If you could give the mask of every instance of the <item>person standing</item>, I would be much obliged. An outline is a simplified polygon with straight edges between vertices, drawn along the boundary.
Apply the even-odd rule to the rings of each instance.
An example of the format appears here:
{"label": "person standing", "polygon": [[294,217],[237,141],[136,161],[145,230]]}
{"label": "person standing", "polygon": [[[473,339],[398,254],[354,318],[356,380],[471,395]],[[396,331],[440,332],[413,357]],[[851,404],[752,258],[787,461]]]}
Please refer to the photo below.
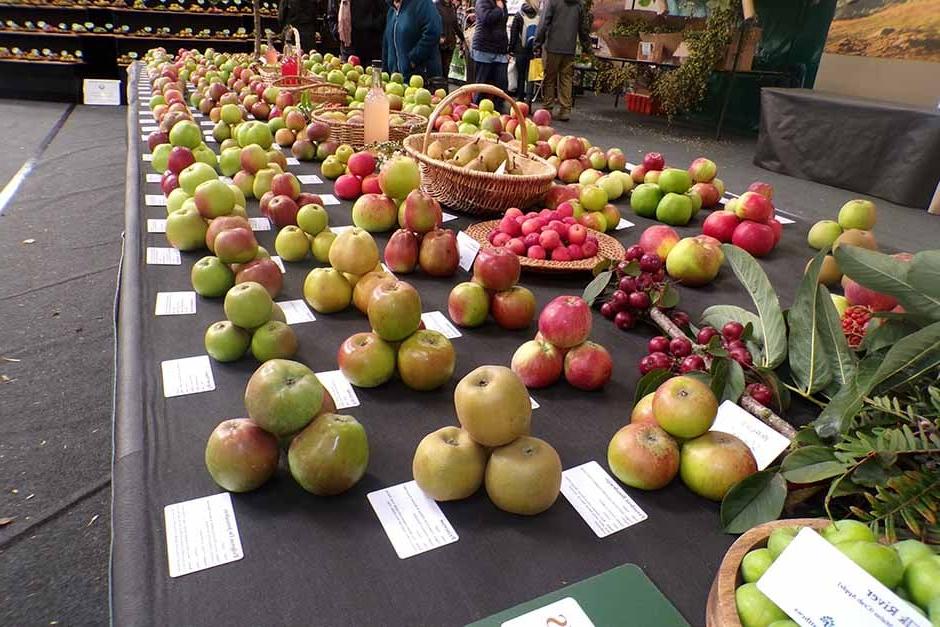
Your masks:
{"label": "person standing", "polygon": [[472,51],[471,49],[475,31],[475,15],[472,9],[469,9],[465,17],[464,38],[462,47],[465,60],[465,83],[469,84],[475,82],[475,68],[472,56]]}
{"label": "person standing", "polygon": [[510,42],[510,50],[514,56],[517,79],[516,99],[522,101],[527,100],[528,69],[533,53],[535,36],[538,25],[538,18],[539,0],[526,0],[522,5],[518,13],[514,16],[511,27]]}
{"label": "person standing", "polygon": [[535,40],[536,46],[541,47],[544,52],[543,106],[554,114],[554,107],[557,99],[559,110],[557,120],[568,121],[572,105],[572,82],[576,48],[579,39],[583,50],[590,50],[590,40],[588,20],[580,0],[546,0],[547,4],[543,10]]}
{"label": "person standing", "polygon": [[439,45],[441,33],[441,19],[431,0],[389,0],[384,38],[383,67],[390,73],[398,72],[407,77],[417,74],[427,79],[441,76]]}
{"label": "person standing", "polygon": [[[509,87],[507,74],[509,45],[507,31],[508,12],[504,0],[476,0],[475,8],[476,26],[473,37],[471,55],[474,61],[476,82],[489,84],[505,90]],[[477,94],[476,101],[480,101],[481,95]]]}
{"label": "person standing", "polygon": [[458,40],[462,46],[464,37],[457,12],[451,0],[437,0],[437,9],[441,19],[442,27],[442,31],[440,39],[440,47],[442,74],[445,79],[448,77],[452,56]]}
{"label": "person standing", "polygon": [[330,0],[328,8],[329,19],[332,36],[341,43],[341,55],[344,59],[351,55],[357,55],[361,64],[365,67],[382,58],[382,41],[387,10],[384,0]]}
{"label": "person standing", "polygon": [[316,44],[316,17],[318,13],[316,0],[280,0],[278,4],[278,21],[282,32],[289,27],[293,27],[297,29],[300,36],[300,44],[304,51],[313,50]]}

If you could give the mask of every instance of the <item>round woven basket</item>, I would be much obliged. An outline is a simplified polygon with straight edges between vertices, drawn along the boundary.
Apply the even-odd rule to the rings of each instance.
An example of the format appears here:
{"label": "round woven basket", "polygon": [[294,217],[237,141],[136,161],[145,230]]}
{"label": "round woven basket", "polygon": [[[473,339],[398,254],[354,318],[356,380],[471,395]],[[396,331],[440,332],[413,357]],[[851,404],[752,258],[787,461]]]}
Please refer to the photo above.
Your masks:
{"label": "round woven basket", "polygon": [[[533,272],[548,273],[555,273],[590,272],[602,259],[623,260],[625,251],[622,244],[614,238],[598,231],[591,230],[589,231],[598,238],[598,254],[592,257],[573,261],[559,261],[535,259],[521,256],[519,258],[522,269]],[[465,229],[468,235],[485,246],[490,246],[488,239],[489,234],[498,227],[500,220],[491,220],[474,224]]]}
{"label": "round woven basket", "polygon": [[741,585],[740,566],[745,555],[752,550],[766,547],[769,536],[777,528],[794,526],[821,529],[829,524],[829,520],[822,518],[802,518],[800,519],[782,519],[759,525],[742,534],[731,546],[723,558],[709,592],[706,608],[706,627],[742,627],[736,608],[735,593],[736,588]]}
{"label": "round woven basket", "polygon": [[[327,111],[318,111],[312,116],[314,120],[321,122],[330,126],[330,140],[351,145],[356,149],[360,149],[365,146],[364,135],[364,127],[362,121],[348,121],[342,122],[323,116]],[[400,111],[390,112],[390,117],[399,116],[405,120],[402,124],[389,124],[389,141],[401,143],[405,138],[427,124],[427,118],[417,114]],[[338,111],[345,115],[354,109],[350,107],[334,107],[327,110],[331,112]]]}
{"label": "round woven basket", "polygon": [[473,136],[450,133],[432,133],[436,119],[444,108],[462,94],[479,92],[497,96],[509,102],[520,125],[525,126],[525,118],[515,101],[499,88],[484,84],[470,84],[457,89],[441,100],[430,116],[424,135],[416,134],[404,139],[403,144],[407,153],[419,162],[422,175],[422,188],[446,207],[476,216],[500,215],[510,207],[527,208],[542,198],[548,191],[556,174],[555,169],[541,158],[529,154],[527,145],[522,145],[520,151],[510,148],[515,155],[515,164],[522,174],[501,174],[468,170],[446,161],[431,158],[427,154],[427,148],[432,141],[439,141],[445,148],[462,146],[478,138]]}

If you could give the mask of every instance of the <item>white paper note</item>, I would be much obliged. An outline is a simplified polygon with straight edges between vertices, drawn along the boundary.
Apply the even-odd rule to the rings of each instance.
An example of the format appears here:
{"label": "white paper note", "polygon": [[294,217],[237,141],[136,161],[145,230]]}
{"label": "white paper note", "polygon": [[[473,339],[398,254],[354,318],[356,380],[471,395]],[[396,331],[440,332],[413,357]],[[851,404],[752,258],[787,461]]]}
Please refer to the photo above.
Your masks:
{"label": "white paper note", "polygon": [[312,174],[305,174],[296,176],[301,184],[306,184],[310,185],[323,183],[319,176]]}
{"label": "white paper note", "polygon": [[441,333],[450,340],[462,336],[461,332],[439,311],[426,312],[422,314],[421,318],[424,324],[427,329],[437,331]]}
{"label": "white paper note", "polygon": [[575,599],[571,597],[566,597],[543,607],[526,613],[515,618],[502,623],[500,627],[544,627],[548,626],[581,627],[596,627]]}
{"label": "white paper note", "polygon": [[179,291],[175,292],[158,292],[156,297],[155,310],[155,316],[176,315],[188,315],[196,313],[196,295],[194,291]]}
{"label": "white paper note", "polygon": [[169,247],[148,247],[146,253],[146,263],[149,265],[181,265],[181,260],[179,249]]}
{"label": "white paper note", "polygon": [[162,175],[158,173],[147,173],[145,179],[147,183],[155,183],[159,184],[162,180]]}
{"label": "white paper note", "polygon": [[435,501],[423,493],[414,480],[385,489],[372,492],[367,495],[369,501],[399,558],[404,559],[457,541],[459,537]]}
{"label": "white paper note", "polygon": [[141,136],[141,141],[143,142],[147,142],[148,140],[148,135],[147,133],[143,133]]}
{"label": "white paper note", "polygon": [[209,134],[205,134],[204,137],[204,142],[207,144],[211,144],[218,143],[214,137],[211,133]]}
{"label": "white paper note", "polygon": [[603,538],[647,519],[648,516],[608,473],[594,460],[567,470],[562,473],[561,492],[599,538]]}
{"label": "white paper note", "polygon": [[219,176],[219,180],[227,184],[232,184],[234,180],[230,177],[226,176]]}
{"label": "white paper note", "polygon": [[200,126],[212,127],[216,124],[211,121],[212,120],[204,120],[200,121]]}
{"label": "white paper note", "polygon": [[631,163],[627,162],[626,164],[625,162],[625,168],[628,173],[633,170],[636,166],[636,164]]}
{"label": "white paper note", "polygon": [[193,118],[200,118],[204,117],[202,113],[194,109],[193,108],[192,114]]}
{"label": "white paper note", "polygon": [[299,160],[295,157],[287,157],[286,160],[287,165],[299,165]]}
{"label": "white paper note", "polygon": [[315,321],[316,319],[313,313],[305,301],[300,298],[295,300],[283,301],[277,302],[284,313],[287,324],[296,324]]}
{"label": "white paper note", "polygon": [[340,370],[334,370],[315,373],[321,383],[329,392],[336,406],[337,410],[359,406],[360,402],[352,386]]}
{"label": "white paper note", "polygon": [[530,396],[530,399],[531,407],[533,410],[537,409],[541,406],[540,405],[534,398]]}
{"label": "white paper note", "polygon": [[167,551],[170,577],[177,577],[242,559],[243,553],[230,493],[223,493],[165,506],[164,515],[166,529]]}
{"label": "white paper note", "polygon": [[270,257],[273,262],[278,266],[282,274],[286,273],[286,269],[282,260],[279,256],[275,255]]}
{"label": "white paper note", "polygon": [[334,195],[330,194],[325,194],[320,196],[324,206],[337,205],[341,203]]}
{"label": "white paper note", "polygon": [[338,235],[350,229],[354,228],[354,225],[344,225],[340,226],[330,227],[330,230],[334,233]]}
{"label": "white paper note", "polygon": [[215,390],[215,384],[211,369],[210,361],[207,355],[162,361],[161,366],[163,378],[163,388],[165,398],[169,398]]}
{"label": "white paper note", "polygon": [[458,216],[447,212],[442,212],[442,222],[447,222],[458,219]]}
{"label": "white paper note", "polygon": [[267,231],[271,230],[271,224],[268,218],[264,217],[250,217],[249,221],[252,231]]}
{"label": "white paper note", "polygon": [[618,224],[615,228],[615,230],[621,230],[629,228],[635,226],[633,223],[623,218],[621,218]]}
{"label": "white paper note", "polygon": [[470,272],[475,259],[480,249],[480,244],[475,240],[464,232],[460,230],[456,236],[459,255],[459,266],[466,271]]}
{"label": "white paper note", "polygon": [[720,406],[714,423],[710,430],[728,433],[741,439],[751,450],[757,463],[759,471],[766,468],[789,446],[790,440],[773,429],[730,400],[725,400]]}
{"label": "white paper note", "polygon": [[782,225],[793,224],[795,221],[776,212],[775,216],[776,220]]}
{"label": "white paper note", "polygon": [[166,207],[167,205],[167,198],[162,194],[145,194],[145,203],[147,206]]}
{"label": "white paper note", "polygon": [[166,233],[166,219],[147,219],[147,228],[149,233]]}
{"label": "white paper note", "polygon": [[150,153],[143,153],[141,157],[143,162],[152,162],[153,155]]}
{"label": "white paper note", "polygon": [[141,131],[149,134],[150,133],[155,132],[159,130],[159,126],[155,125],[142,125],[141,127]]}

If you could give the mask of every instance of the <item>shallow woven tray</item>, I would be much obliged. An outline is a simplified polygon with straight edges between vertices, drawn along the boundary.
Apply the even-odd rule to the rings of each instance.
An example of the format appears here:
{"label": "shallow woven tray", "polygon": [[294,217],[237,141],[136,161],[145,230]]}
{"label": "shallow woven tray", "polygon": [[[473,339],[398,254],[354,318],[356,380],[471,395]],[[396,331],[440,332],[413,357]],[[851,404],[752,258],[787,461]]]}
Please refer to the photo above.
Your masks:
{"label": "shallow woven tray", "polygon": [[[329,139],[344,144],[348,144],[357,149],[365,147],[364,138],[364,124],[355,122],[337,122],[322,115],[328,111],[339,111],[345,114],[353,109],[350,107],[335,107],[327,110],[319,111],[313,114],[313,119],[330,126],[330,134]],[[390,116],[401,116],[406,122],[401,125],[389,125],[389,141],[400,143],[408,136],[427,124],[427,118],[417,114],[400,111],[390,112]]]}
{"label": "shallow woven tray", "polygon": [[[590,229],[591,233],[597,237],[599,249],[598,254],[592,257],[574,261],[558,261],[534,259],[522,256],[519,257],[522,269],[533,272],[548,273],[559,273],[590,272],[601,260],[606,259],[622,260],[624,258],[625,250],[622,244],[613,237]],[[465,230],[468,235],[484,246],[491,246],[487,238],[490,233],[498,227],[500,220],[490,220],[471,225]]]}

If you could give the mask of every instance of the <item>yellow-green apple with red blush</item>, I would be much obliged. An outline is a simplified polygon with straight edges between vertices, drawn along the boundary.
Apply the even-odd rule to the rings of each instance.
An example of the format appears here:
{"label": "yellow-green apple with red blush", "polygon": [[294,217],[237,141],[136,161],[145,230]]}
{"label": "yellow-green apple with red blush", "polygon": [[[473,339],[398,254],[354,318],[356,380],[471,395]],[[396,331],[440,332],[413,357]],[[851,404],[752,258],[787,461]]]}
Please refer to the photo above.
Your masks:
{"label": "yellow-green apple with red blush", "polygon": [[379,174],[379,184],[383,192],[391,198],[401,199],[406,198],[409,193],[420,186],[420,171],[416,162],[409,157],[399,156],[386,161]]}
{"label": "yellow-green apple with red blush", "polygon": [[692,286],[702,286],[714,280],[720,269],[722,257],[721,250],[695,238],[687,237],[676,243],[670,251],[666,259],[666,269],[668,274],[685,285]]}
{"label": "yellow-green apple with red blush", "polygon": [[681,438],[696,438],[710,429],[717,415],[718,401],[709,387],[697,379],[687,376],[678,376],[667,380],[658,387],[653,398],[653,411],[658,424],[671,435]]}
{"label": "yellow-green apple with red blush", "polygon": [[560,378],[563,371],[564,361],[562,354],[554,345],[542,340],[529,340],[518,347],[511,358],[511,368],[520,378],[528,388],[542,388],[553,384]]}
{"label": "yellow-green apple with red blush", "polygon": [[310,271],[304,281],[303,290],[304,300],[316,311],[322,313],[334,313],[342,310],[349,306],[352,298],[352,287],[343,274],[334,268],[316,268]]}
{"label": "yellow-green apple with red blush", "polygon": [[460,327],[476,327],[482,325],[485,321],[489,312],[490,304],[490,298],[483,286],[475,282],[464,282],[456,285],[451,291],[448,297],[448,314],[451,320]]}
{"label": "yellow-green apple with red blush", "polygon": [[372,291],[380,281],[394,282],[396,278],[384,270],[373,270],[361,276],[353,288],[353,304],[362,314],[367,314],[368,304],[371,300]]}
{"label": "yellow-green apple with red blush", "polygon": [[688,170],[688,173],[694,183],[708,183],[717,175],[717,165],[712,161],[704,157],[700,157],[693,160]]}
{"label": "yellow-green apple with red blush", "polygon": [[327,413],[319,416],[294,437],[288,451],[289,468],[292,476],[305,490],[319,496],[332,496],[346,491],[355,485],[365,473],[369,458],[368,441],[364,427],[352,416]]}
{"label": "yellow-green apple with red blush", "polygon": [[295,361],[283,359],[273,359],[263,363],[251,376],[245,390],[245,404],[249,417],[265,430],[279,437],[295,433],[307,425],[323,405],[325,390],[313,372],[305,365]]}
{"label": "yellow-green apple with red blush", "polygon": [[250,346],[251,334],[243,328],[237,326],[227,319],[212,324],[207,329],[204,335],[204,345],[209,356],[220,362],[230,362],[242,358]]}
{"label": "yellow-green apple with red blush", "polygon": [[680,240],[678,233],[672,227],[665,225],[654,225],[645,229],[638,242],[645,252],[656,254],[662,259],[666,259],[669,253],[672,249]]}
{"label": "yellow-green apple with red blush", "polygon": [[394,348],[374,333],[362,332],[349,337],[340,346],[337,353],[337,361],[340,369],[345,377],[353,385],[364,388],[370,388],[378,386],[390,380],[394,374],[396,363],[396,356]]}
{"label": "yellow-green apple with red blush", "polygon": [[764,223],[774,215],[774,208],[772,202],[764,195],[754,192],[746,192],[737,199],[735,207],[735,213],[741,219]]}
{"label": "yellow-green apple with red blush", "polygon": [[497,324],[502,328],[510,330],[523,329],[529,327],[536,313],[536,301],[533,293],[525,287],[516,285],[506,290],[494,293],[490,300],[490,312]]}
{"label": "yellow-green apple with red blush", "polygon": [[718,205],[721,195],[715,185],[709,182],[701,182],[693,185],[691,191],[698,193],[702,201],[702,206],[707,207],[713,207]]}
{"label": "yellow-green apple with red blush", "polygon": [[205,246],[205,240],[208,226],[199,212],[191,208],[184,208],[170,214],[166,220],[166,238],[171,245],[179,250],[186,251],[198,250]]}
{"label": "yellow-green apple with red blush", "polygon": [[283,172],[273,177],[271,184],[271,190],[277,195],[285,195],[294,200],[298,197],[301,191],[301,186],[299,181],[293,173],[287,172]]}
{"label": "yellow-green apple with red blush", "polygon": [[207,442],[204,457],[205,465],[213,480],[222,488],[231,492],[246,492],[258,488],[271,478],[277,470],[279,454],[277,438],[263,429],[251,420],[246,418],[224,420],[213,430]]}
{"label": "yellow-green apple with red blush", "polygon": [[191,283],[195,292],[204,297],[210,298],[223,296],[234,284],[234,274],[229,267],[214,256],[205,256],[196,262],[191,269]]}
{"label": "yellow-green apple with red blush", "polygon": [[246,263],[255,258],[258,250],[258,245],[252,230],[238,227],[226,229],[217,234],[214,241],[214,247],[216,255],[223,263]]}
{"label": "yellow-green apple with red blush", "polygon": [[480,366],[468,374],[457,384],[454,394],[454,400],[458,421],[475,441],[485,446],[502,446],[529,432],[532,408],[528,391],[520,377],[505,366]]}
{"label": "yellow-green apple with red blush", "polygon": [[226,318],[244,329],[253,329],[262,325],[270,319],[273,305],[273,301],[264,286],[254,282],[245,282],[234,286],[226,293],[224,301],[224,309]]}
{"label": "yellow-green apple with red blush", "polygon": [[658,426],[653,410],[653,399],[655,396],[655,391],[644,396],[635,404],[630,416],[630,424],[639,423],[652,424]]}
{"label": "yellow-green apple with red blush", "polygon": [[456,363],[456,354],[453,346],[449,339],[438,331],[423,329],[419,329],[401,343],[398,349],[397,363],[399,375],[405,385],[414,390],[423,391],[433,390],[447,383],[453,375]]}
{"label": "yellow-green apple with red blush", "polygon": [[388,197],[382,194],[364,194],[355,201],[352,210],[352,219],[355,226],[374,233],[387,231],[394,227],[397,220],[398,210],[393,201]]}
{"label": "yellow-green apple with red blush", "polygon": [[210,251],[214,252],[215,248],[215,240],[219,233],[226,230],[234,228],[242,228],[250,231],[251,227],[249,222],[246,218],[239,216],[223,216],[214,219],[209,222],[205,238],[205,244]]}
{"label": "yellow-green apple with red blush", "polygon": [[718,431],[709,431],[703,435],[687,441],[682,445],[680,464],[680,476],[687,487],[699,496],[715,501],[721,501],[731,488],[745,478],[757,472],[756,460],[747,445],[735,436]]}
{"label": "yellow-green apple with red blush", "polygon": [[270,320],[253,331],[251,342],[251,353],[259,361],[263,362],[273,359],[288,359],[294,356],[298,347],[298,342],[294,331],[284,322],[276,320]]}
{"label": "yellow-green apple with red blush", "polygon": [[468,432],[456,426],[446,426],[425,436],[418,445],[413,458],[412,469],[414,479],[425,494],[438,501],[458,500],[469,497],[477,491],[483,482],[488,453],[486,449],[471,438]]}
{"label": "yellow-green apple with red blush", "polygon": [[299,227],[292,225],[288,225],[281,229],[278,233],[275,240],[275,250],[280,257],[285,261],[292,262],[299,262],[306,258],[310,244],[306,234]]}
{"label": "yellow-green apple with red blush", "polygon": [[405,339],[417,330],[421,322],[421,299],[416,289],[411,285],[403,281],[396,281],[392,283],[380,283],[374,289],[368,306],[367,313],[370,324],[375,333],[387,341],[396,342]]}
{"label": "yellow-green apple with red blush", "polygon": [[680,461],[680,452],[676,441],[667,433],[655,424],[632,422],[616,432],[609,443],[607,453],[608,465],[615,477],[628,486],[645,490],[659,489],[668,485],[678,473]]}

